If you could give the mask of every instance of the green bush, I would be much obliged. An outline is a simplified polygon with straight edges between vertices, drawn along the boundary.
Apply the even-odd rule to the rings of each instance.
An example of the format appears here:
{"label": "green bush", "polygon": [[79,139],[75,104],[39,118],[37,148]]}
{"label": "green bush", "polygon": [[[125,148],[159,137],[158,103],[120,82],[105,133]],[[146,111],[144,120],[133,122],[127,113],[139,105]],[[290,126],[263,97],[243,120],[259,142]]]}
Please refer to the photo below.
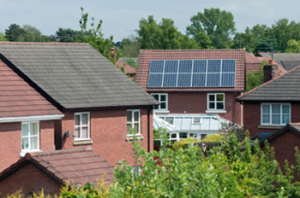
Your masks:
{"label": "green bush", "polygon": [[205,138],[200,141],[201,142],[220,142],[222,141],[222,137],[221,134],[217,133],[215,134],[210,134],[205,137]]}
{"label": "green bush", "polygon": [[193,138],[189,138],[187,139],[182,139],[173,143],[172,146],[172,148],[178,150],[180,148],[184,149],[185,147],[186,149],[186,145],[190,143],[198,143],[199,141],[200,140],[191,139]]}

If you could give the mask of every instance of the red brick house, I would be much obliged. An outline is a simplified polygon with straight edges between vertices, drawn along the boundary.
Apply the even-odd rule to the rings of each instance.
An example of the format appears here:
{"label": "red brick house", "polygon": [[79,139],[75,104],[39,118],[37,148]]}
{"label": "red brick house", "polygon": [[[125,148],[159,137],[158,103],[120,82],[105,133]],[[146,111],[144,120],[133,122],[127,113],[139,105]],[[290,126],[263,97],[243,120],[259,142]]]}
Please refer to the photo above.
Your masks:
{"label": "red brick house", "polygon": [[125,61],[123,57],[121,60],[121,58],[116,62],[116,66],[119,67],[123,67],[124,69],[125,74],[130,75],[128,76],[132,79],[135,79],[136,75],[136,69],[133,67],[129,65],[125,62],[126,60],[125,58]]}
{"label": "red brick house", "polygon": [[0,172],[24,156],[26,152],[35,151],[52,151],[55,149],[54,134],[54,121],[62,118],[63,114],[39,93],[26,82],[23,78],[18,75],[0,58]]}
{"label": "red brick house", "polygon": [[[206,128],[202,130],[199,126],[205,124],[207,117],[214,119],[219,119],[219,117],[238,124],[242,124],[242,112],[241,105],[235,100],[245,89],[245,75],[246,71],[245,64],[245,50],[141,50],[139,56],[136,82],[140,86],[160,102],[161,104],[157,106],[154,111],[157,116],[174,125],[178,119],[178,127],[181,132],[189,132],[189,134],[184,133],[178,135],[183,137],[194,136],[194,132],[199,133],[196,138],[200,139],[212,131]],[[219,125],[214,130],[218,131]],[[220,121],[215,123],[220,125]],[[182,123],[179,119],[183,119]],[[181,127],[186,124],[186,127]]]}
{"label": "red brick house", "polygon": [[77,148],[79,149],[74,149],[55,151],[50,151],[35,153],[27,153],[25,157],[19,160],[3,171],[0,175],[0,187],[1,197],[14,193],[22,188],[22,192],[25,197],[34,193],[32,192],[39,193],[43,188],[45,195],[59,195],[61,186],[67,183],[76,185],[91,182],[97,185],[97,181],[104,179],[105,183],[108,184],[113,181],[113,165],[109,163],[89,148]]}
{"label": "red brick house", "polygon": [[[152,117],[152,112],[153,106],[159,103],[125,75],[115,66],[92,47],[88,44],[78,43],[34,43],[0,42],[0,59],[6,67],[13,71],[31,86],[33,91],[36,91],[46,99],[51,107],[63,118],[54,122],[46,122],[45,129],[52,130],[51,139],[47,141],[53,146],[50,150],[54,150],[54,142],[56,149],[71,149],[81,147],[90,147],[98,154],[109,162],[114,165],[122,159],[126,159],[130,163],[134,163],[132,156],[132,147],[129,142],[132,138],[131,129],[135,130],[142,143],[144,148],[149,151],[153,150]],[[32,113],[39,112],[41,108],[36,111],[39,103],[30,101],[34,108],[22,110]],[[28,93],[24,89],[19,99]],[[20,130],[21,125],[15,130],[12,125],[10,131]],[[13,162],[17,160],[16,157]]]}

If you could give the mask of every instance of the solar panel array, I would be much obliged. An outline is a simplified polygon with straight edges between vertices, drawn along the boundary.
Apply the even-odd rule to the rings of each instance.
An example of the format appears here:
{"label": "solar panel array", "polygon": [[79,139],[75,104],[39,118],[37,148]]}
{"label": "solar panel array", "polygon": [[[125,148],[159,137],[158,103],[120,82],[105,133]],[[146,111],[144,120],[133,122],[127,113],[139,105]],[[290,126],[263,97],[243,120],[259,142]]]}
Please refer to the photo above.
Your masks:
{"label": "solar panel array", "polygon": [[203,60],[151,60],[150,65],[148,83],[148,87],[235,87],[235,83],[236,59],[205,59]]}

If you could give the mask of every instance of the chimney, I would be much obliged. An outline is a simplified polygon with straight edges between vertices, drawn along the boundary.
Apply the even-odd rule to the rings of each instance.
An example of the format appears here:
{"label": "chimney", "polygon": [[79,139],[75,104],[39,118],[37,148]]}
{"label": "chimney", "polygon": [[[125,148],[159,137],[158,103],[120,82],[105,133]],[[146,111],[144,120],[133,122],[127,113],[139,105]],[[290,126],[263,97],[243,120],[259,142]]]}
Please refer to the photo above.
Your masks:
{"label": "chimney", "polygon": [[114,48],[111,48],[110,52],[110,56],[113,58],[115,58],[115,55]]}
{"label": "chimney", "polygon": [[265,65],[264,66],[263,70],[264,74],[264,83],[270,80],[272,80],[274,73],[277,69],[277,66],[273,60],[269,60],[269,64]]}

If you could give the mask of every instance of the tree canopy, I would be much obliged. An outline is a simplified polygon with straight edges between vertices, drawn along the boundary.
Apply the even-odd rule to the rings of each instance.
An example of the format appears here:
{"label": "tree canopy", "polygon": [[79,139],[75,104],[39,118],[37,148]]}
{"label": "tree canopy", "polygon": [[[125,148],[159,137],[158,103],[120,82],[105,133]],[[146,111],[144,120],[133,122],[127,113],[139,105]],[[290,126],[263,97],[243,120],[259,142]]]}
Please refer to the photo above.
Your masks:
{"label": "tree canopy", "polygon": [[67,28],[59,28],[56,32],[56,38],[57,38],[59,42],[74,42],[79,35],[81,35],[81,31],[71,30],[73,29]]}

